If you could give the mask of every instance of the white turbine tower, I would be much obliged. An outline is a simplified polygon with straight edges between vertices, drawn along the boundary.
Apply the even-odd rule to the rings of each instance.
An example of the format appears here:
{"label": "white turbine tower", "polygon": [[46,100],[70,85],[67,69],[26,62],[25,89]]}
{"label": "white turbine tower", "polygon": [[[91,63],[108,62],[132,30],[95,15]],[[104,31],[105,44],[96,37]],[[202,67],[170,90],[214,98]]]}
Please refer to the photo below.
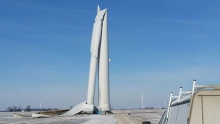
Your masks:
{"label": "white turbine tower", "polygon": [[164,103],[164,108],[168,107],[166,105],[166,99]]}
{"label": "white turbine tower", "polygon": [[144,96],[142,92],[142,97],[141,101],[142,105],[142,109],[144,109]]}
{"label": "white turbine tower", "polygon": [[96,75],[98,75],[98,79],[99,101],[99,110],[102,112],[110,111],[110,105],[109,86],[109,63],[108,48],[108,44],[107,15],[107,9],[101,10],[100,9],[98,5],[97,15],[93,27],[93,31],[91,43],[91,47],[90,52],[91,52],[90,69],[89,75],[88,88],[87,103],[84,107],[84,112],[85,110],[88,114],[89,113],[93,112],[95,108],[94,103],[95,86],[96,80]]}
{"label": "white turbine tower", "polygon": [[98,85],[98,91],[99,95],[98,96],[99,106],[98,108],[101,114],[105,113],[109,111],[111,111],[110,103],[109,82],[109,63],[112,59],[109,59],[108,50],[108,40],[107,13],[107,9],[102,10],[101,11],[99,6],[98,5],[97,13],[93,27],[93,28],[90,51],[91,54],[90,65],[89,75],[88,86],[87,101],[84,102],[76,106],[64,115],[72,115],[77,114],[77,113],[82,111],[86,113],[93,114],[91,113],[97,112],[97,109],[94,104],[95,91],[96,77],[98,77],[97,81]]}
{"label": "white turbine tower", "polygon": [[[112,59],[109,59],[108,48],[108,37],[107,16],[107,9],[102,10],[101,11],[99,6],[98,5],[97,13],[93,27],[93,28],[90,51],[91,55],[90,64],[89,78],[88,83],[88,88],[87,101],[81,103],[74,107],[70,110],[63,114],[61,115],[74,115],[80,113],[87,113],[92,114],[96,112],[97,112],[97,108],[94,105],[95,88],[96,78],[98,74],[98,81],[97,79],[98,85],[99,95],[99,105],[98,109],[99,109],[101,114],[105,114],[107,112],[111,111],[110,103],[109,82],[109,63]],[[41,116],[45,116],[43,115],[37,115],[37,117]],[[81,94],[76,94],[79,95]]]}

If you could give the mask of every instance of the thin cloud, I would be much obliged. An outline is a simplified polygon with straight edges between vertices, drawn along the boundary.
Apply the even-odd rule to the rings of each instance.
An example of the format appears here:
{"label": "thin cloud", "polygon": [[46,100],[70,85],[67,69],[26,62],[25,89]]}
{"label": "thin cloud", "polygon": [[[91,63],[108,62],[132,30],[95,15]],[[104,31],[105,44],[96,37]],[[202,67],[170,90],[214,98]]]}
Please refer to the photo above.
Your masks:
{"label": "thin cloud", "polygon": [[220,81],[220,77],[218,75],[220,72],[218,69],[219,68],[209,67],[198,67],[196,68],[188,69],[172,71],[167,71],[149,72],[135,72],[123,74],[119,74],[113,75],[111,77],[113,81],[116,81],[130,83],[139,83],[137,84],[144,83],[161,83],[165,82],[169,83],[169,81],[172,85],[172,82],[181,82],[183,83],[190,80],[197,79],[203,82],[204,83],[209,83],[213,82]]}
{"label": "thin cloud", "polygon": [[178,19],[173,19],[159,18],[149,18],[149,20],[154,21],[168,22],[173,23],[178,23],[192,25],[208,26],[213,27],[220,27],[220,24],[216,22],[207,22],[203,21],[193,20],[187,19],[189,20],[185,19],[180,19],[182,20]]}
{"label": "thin cloud", "polygon": [[58,13],[62,13],[71,11],[74,13],[72,14],[77,13],[82,13],[90,15],[94,15],[95,14],[94,11],[91,11],[89,10],[76,8],[76,9],[66,7],[64,8],[65,7],[56,6],[56,7],[51,5],[39,4],[28,1],[29,2],[23,1],[19,1],[9,0],[5,0],[4,3],[4,4],[9,5],[15,7],[28,8],[44,11],[54,12]]}
{"label": "thin cloud", "polygon": [[220,24],[215,23],[213,22],[214,23],[206,22],[197,21],[189,20],[174,20],[177,22],[191,25],[196,25],[207,26],[216,27],[220,27]]}

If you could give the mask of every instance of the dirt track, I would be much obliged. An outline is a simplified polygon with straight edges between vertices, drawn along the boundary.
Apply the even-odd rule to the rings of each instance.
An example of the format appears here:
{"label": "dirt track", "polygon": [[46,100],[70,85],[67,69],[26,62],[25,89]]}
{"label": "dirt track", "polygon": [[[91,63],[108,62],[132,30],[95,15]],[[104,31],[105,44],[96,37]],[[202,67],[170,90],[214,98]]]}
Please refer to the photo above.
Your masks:
{"label": "dirt track", "polygon": [[[121,124],[142,124],[142,122],[146,121],[150,121],[151,123],[152,124],[158,124],[160,119],[162,115],[165,110],[166,109],[146,109],[142,110],[141,109],[137,110],[113,110],[113,112],[114,114],[119,116],[119,119],[123,120],[127,120],[128,119],[131,120],[132,123],[131,123],[128,121],[122,121]],[[127,119],[123,119],[126,117]],[[118,124],[120,124],[119,122]]]}
{"label": "dirt track", "polygon": [[138,122],[138,121],[131,118],[127,115],[125,114],[119,114],[115,115],[115,118],[117,118],[117,124],[141,124],[141,122]]}

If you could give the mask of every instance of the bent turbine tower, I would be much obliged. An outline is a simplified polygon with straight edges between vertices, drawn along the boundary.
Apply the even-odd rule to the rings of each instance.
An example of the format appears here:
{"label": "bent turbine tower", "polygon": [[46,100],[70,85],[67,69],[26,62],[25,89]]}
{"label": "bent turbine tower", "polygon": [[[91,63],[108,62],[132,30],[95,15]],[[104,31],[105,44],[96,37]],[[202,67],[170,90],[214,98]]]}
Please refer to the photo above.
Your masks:
{"label": "bent turbine tower", "polygon": [[[93,26],[93,31],[92,35],[90,53],[91,51],[90,69],[89,73],[88,88],[87,101],[81,103],[74,107],[68,111],[61,111],[60,116],[73,115],[80,113],[85,113],[92,114],[97,112],[98,111],[98,109],[101,114],[105,114],[107,112],[111,111],[110,103],[109,86],[109,66],[108,45],[108,41],[107,20],[107,9],[101,10],[100,9],[98,5],[98,7],[97,14],[95,20],[95,22]],[[94,104],[95,88],[96,78],[98,75],[98,87],[99,93],[98,97],[99,101],[99,106],[97,111],[97,108]],[[45,114],[41,112],[39,113],[34,114],[33,112],[32,117],[48,117],[53,115],[51,115]]]}
{"label": "bent turbine tower", "polygon": [[84,111],[88,113],[92,113],[93,112],[95,108],[94,103],[95,90],[96,74],[98,75],[98,81],[99,99],[99,105],[98,109],[102,112],[110,111],[110,104],[109,85],[109,66],[108,47],[108,40],[107,21],[107,9],[101,10],[100,9],[98,5],[97,13],[93,27],[93,30],[91,44],[90,53],[91,51],[90,69],[89,74],[88,89],[87,102],[84,106]]}

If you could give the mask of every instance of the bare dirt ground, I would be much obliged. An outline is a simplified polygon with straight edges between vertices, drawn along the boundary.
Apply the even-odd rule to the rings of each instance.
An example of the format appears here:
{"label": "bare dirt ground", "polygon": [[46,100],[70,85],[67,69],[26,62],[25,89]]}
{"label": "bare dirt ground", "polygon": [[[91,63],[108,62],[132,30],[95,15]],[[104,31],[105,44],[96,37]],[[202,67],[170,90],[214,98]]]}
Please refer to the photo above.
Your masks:
{"label": "bare dirt ground", "polygon": [[[143,121],[151,121],[151,124],[158,124],[160,118],[165,110],[163,109],[145,109],[143,110],[115,110],[111,111],[115,114],[106,115],[102,116],[103,115],[85,115],[67,116],[63,117],[57,116],[46,118],[33,118],[29,117],[21,118],[14,118],[13,116],[13,112],[0,112],[0,124],[94,124],[98,123],[107,124],[142,124]],[[18,112],[18,114],[26,115],[27,116],[31,116],[31,113],[34,113],[32,112]],[[130,112],[130,116],[129,114]]]}

